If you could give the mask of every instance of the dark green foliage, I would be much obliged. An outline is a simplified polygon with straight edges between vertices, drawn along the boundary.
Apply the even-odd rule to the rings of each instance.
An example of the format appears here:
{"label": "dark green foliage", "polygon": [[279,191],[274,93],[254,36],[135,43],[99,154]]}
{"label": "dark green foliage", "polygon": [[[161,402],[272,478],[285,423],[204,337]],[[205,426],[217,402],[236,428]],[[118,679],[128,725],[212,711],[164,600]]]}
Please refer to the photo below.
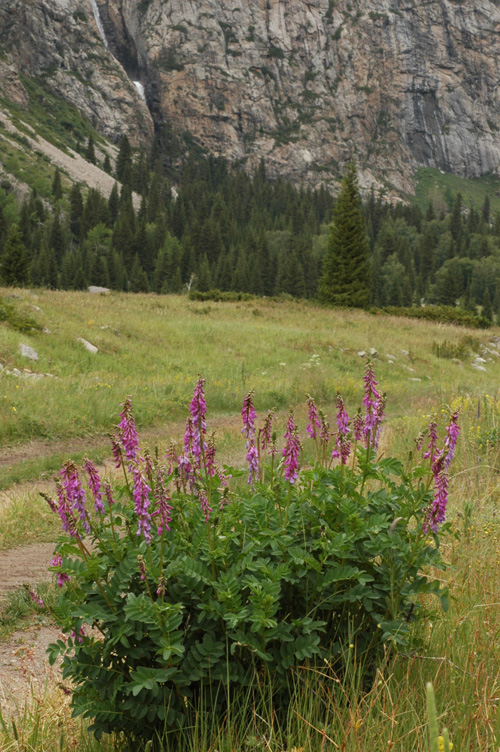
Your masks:
{"label": "dark green foliage", "polygon": [[127,136],[123,136],[120,142],[115,168],[117,179],[124,184],[130,184],[132,177],[132,152],[129,140],[128,140]]}
{"label": "dark green foliage", "polygon": [[488,287],[486,288],[483,300],[483,304],[482,308],[481,315],[491,323],[493,318],[493,314],[492,305],[491,299]]}
{"label": "dark green foliage", "polygon": [[78,241],[81,236],[81,223],[83,212],[83,207],[84,207],[80,184],[74,183],[70,192],[70,228],[74,238]]}
{"label": "dark green foliage", "polygon": [[371,312],[377,315],[383,313],[396,316],[401,316],[407,318],[414,318],[472,328],[484,329],[490,327],[490,322],[483,317],[475,315],[461,308],[441,305],[418,307],[403,308],[387,306],[379,310],[373,309]]}
{"label": "dark green foliage", "polygon": [[361,203],[358,190],[355,164],[350,163],[345,174],[338,199],[334,209],[334,217],[319,287],[320,300],[330,305],[366,308],[370,302],[370,267],[368,239],[361,210]]}
{"label": "dark green foliage", "polygon": [[51,192],[54,199],[56,201],[62,198],[63,192],[59,168],[56,168],[53,179],[52,183]]}
{"label": "dark green foliage", "polygon": [[478,350],[480,344],[479,340],[468,335],[462,338],[456,343],[445,340],[439,343],[434,341],[432,344],[432,351],[440,358],[451,359],[455,358],[459,359],[463,359],[470,355],[470,353]]}
{"label": "dark green foliage", "polygon": [[29,280],[29,267],[27,255],[27,249],[23,243],[20,231],[15,223],[10,229],[9,233],[5,242],[2,255],[0,259],[0,276],[3,283],[7,285],[18,286],[24,286]]}
{"label": "dark green foliage", "polygon": [[139,256],[136,253],[130,274],[130,291],[135,293],[144,292],[149,292],[149,286],[147,276],[140,262]]}
{"label": "dark green foliage", "polygon": [[24,333],[29,333],[35,331],[40,331],[43,327],[31,316],[23,313],[12,303],[4,298],[0,297],[0,322],[9,326],[15,330]]}
{"label": "dark green foliage", "polygon": [[92,134],[88,138],[87,146],[84,155],[85,159],[93,164],[96,164],[96,159],[94,142]]}

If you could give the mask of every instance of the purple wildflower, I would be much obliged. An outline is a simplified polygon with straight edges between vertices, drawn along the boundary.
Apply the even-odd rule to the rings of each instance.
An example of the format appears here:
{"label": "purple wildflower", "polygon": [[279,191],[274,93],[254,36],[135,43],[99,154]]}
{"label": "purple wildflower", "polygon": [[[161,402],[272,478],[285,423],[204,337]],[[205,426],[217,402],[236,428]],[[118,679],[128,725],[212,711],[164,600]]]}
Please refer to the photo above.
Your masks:
{"label": "purple wildflower", "polygon": [[123,409],[120,414],[121,420],[119,424],[120,436],[120,444],[124,447],[126,459],[129,463],[137,460],[138,456],[138,439],[135,421],[132,411],[131,396],[128,396],[122,405]]}
{"label": "purple wildflower", "polygon": [[255,420],[257,416],[255,409],[252,402],[254,393],[252,389],[244,398],[241,414],[243,422],[243,427],[241,431],[248,440],[255,435]]}
{"label": "purple wildflower", "polygon": [[313,398],[308,395],[308,401],[307,399],[308,409],[308,413],[309,423],[306,430],[309,435],[313,440],[317,440],[317,428],[321,431],[322,423],[319,417],[316,404]]}
{"label": "purple wildflower", "polygon": [[72,510],[74,510],[78,513],[79,519],[86,533],[90,533],[90,526],[88,521],[85,507],[86,499],[86,494],[80,483],[76,466],[72,461],[67,461],[64,465],[60,473],[63,479],[63,485],[66,496]]}
{"label": "purple wildflower", "polygon": [[431,420],[428,427],[428,431],[429,441],[428,450],[423,454],[424,459],[430,458],[432,465],[435,460],[441,453],[437,446],[438,437],[437,430],[437,423],[435,420]]}
{"label": "purple wildflower", "polygon": [[458,412],[455,411],[450,418],[450,422],[446,430],[446,436],[444,444],[447,452],[445,457],[444,466],[447,470],[454,456],[455,449],[459,433],[460,433],[460,428],[458,424]]}
{"label": "purple wildflower", "polygon": [[56,502],[52,497],[47,494],[40,492],[40,494],[46,501],[51,511],[57,514],[58,512],[58,507]]}
{"label": "purple wildflower", "polygon": [[290,483],[294,484],[298,477],[298,461],[301,447],[297,429],[294,421],[293,414],[289,413],[287,420],[285,435],[285,446],[282,453],[284,459],[285,477]]}
{"label": "purple wildflower", "polygon": [[193,420],[191,416],[188,416],[186,423],[186,427],[184,437],[184,448],[186,455],[194,451],[193,450],[195,439],[195,429]]}
{"label": "purple wildflower", "polygon": [[83,643],[83,637],[85,637],[85,633],[84,626],[82,625],[79,630],[79,634],[77,637],[76,631],[72,630],[71,635],[75,642],[78,641],[80,644]]}
{"label": "purple wildflower", "polygon": [[109,508],[111,508],[114,502],[114,500],[112,496],[112,491],[111,486],[109,482],[105,482],[104,485],[104,490],[106,498],[108,505]]}
{"label": "purple wildflower", "polygon": [[148,545],[151,540],[151,535],[150,531],[151,525],[151,516],[149,512],[150,501],[149,496],[151,489],[147,484],[143,475],[138,467],[134,467],[132,471],[134,481],[133,496],[135,504],[135,510],[138,522],[137,536],[143,535]]}
{"label": "purple wildflower", "polygon": [[320,440],[324,447],[328,445],[330,437],[330,428],[329,424],[326,419],[326,415],[320,409],[319,414],[321,423]]}
{"label": "purple wildflower", "polygon": [[161,597],[165,596],[166,591],[166,580],[165,578],[162,574],[159,578],[157,591],[155,592]]}
{"label": "purple wildflower", "polygon": [[359,410],[357,414],[353,420],[353,439],[357,442],[362,440],[364,435],[364,419]]}
{"label": "purple wildflower", "polygon": [[34,589],[30,586],[28,589],[29,594],[32,601],[38,604],[41,608],[45,608],[45,605],[42,598],[38,595]]}
{"label": "purple wildflower", "polygon": [[212,512],[212,508],[209,505],[208,499],[206,494],[203,491],[199,496],[200,502],[200,506],[205,518],[206,523],[210,522],[209,521],[210,512]]}
{"label": "purple wildflower", "polygon": [[120,442],[119,438],[114,434],[111,438],[111,442],[112,452],[116,468],[120,470],[122,463],[122,454],[121,449]]}
{"label": "purple wildflower", "polygon": [[438,456],[432,467],[432,472],[434,476],[434,499],[428,512],[424,526],[424,530],[430,529],[435,533],[439,525],[443,523],[445,519],[448,496],[448,478],[445,467],[445,458],[442,456]]}
{"label": "purple wildflower", "polygon": [[205,466],[206,472],[208,476],[212,477],[216,474],[215,461],[216,448],[215,441],[215,436],[213,432],[208,440],[205,458]]}
{"label": "purple wildflower", "polygon": [[259,459],[257,446],[255,444],[255,420],[257,416],[253,403],[253,389],[244,398],[241,414],[243,423],[243,427],[241,431],[246,438],[247,459],[249,471],[248,474],[248,484],[252,485],[258,475],[259,469]]}
{"label": "purple wildflower", "polygon": [[57,511],[61,520],[62,530],[70,535],[70,536],[78,539],[79,535],[76,527],[76,523],[71,512],[65,490],[60,481],[56,481],[56,487],[58,499],[58,507]]}
{"label": "purple wildflower", "polygon": [[172,510],[172,506],[168,503],[171,499],[168,494],[164,481],[163,475],[161,473],[157,480],[154,493],[156,505],[155,510],[152,515],[153,518],[157,516],[159,517],[157,524],[158,534],[162,536],[163,530],[170,531],[169,522],[170,524],[172,518],[170,513]]}
{"label": "purple wildflower", "polygon": [[363,404],[365,407],[365,424],[364,429],[365,443],[367,448],[373,445],[377,428],[377,404],[380,399],[380,395],[376,388],[378,384],[375,377],[372,363],[367,362],[364,378],[365,388],[365,394],[363,400]]}
{"label": "purple wildflower", "polygon": [[67,573],[60,571],[62,572],[58,572],[57,579],[57,587],[62,588],[64,584],[65,583],[70,581],[70,577]]}
{"label": "purple wildflower", "polygon": [[349,425],[350,420],[345,408],[344,402],[341,396],[337,395],[336,404],[337,402],[337,417],[336,415],[337,429],[336,446],[332,453],[332,457],[336,458],[340,457],[342,464],[346,464],[350,453],[351,443],[347,438],[350,432]]}
{"label": "purple wildflower", "polygon": [[144,581],[146,580],[146,569],[142,555],[138,555],[137,558],[138,563],[139,567],[140,575],[141,580]]}
{"label": "purple wildflower", "polygon": [[248,464],[249,471],[248,474],[248,484],[252,485],[258,475],[259,470],[259,466],[258,451],[253,438],[247,442],[247,445],[250,444],[246,457]]}
{"label": "purple wildflower", "polygon": [[[57,574],[57,585],[60,589],[65,582],[70,582],[70,576],[66,573],[60,570]],[[56,554],[51,561],[50,565],[54,567],[61,568],[62,566],[62,557],[60,554]]]}
{"label": "purple wildflower", "polygon": [[86,459],[84,461],[84,467],[89,477],[88,484],[94,498],[95,511],[103,515],[105,513],[104,506],[102,501],[101,482],[99,475],[96,468],[90,460]]}
{"label": "purple wildflower", "polygon": [[190,404],[190,413],[193,423],[193,433],[194,431],[192,451],[199,468],[201,465],[201,459],[206,450],[206,444],[204,438],[206,434],[206,423],[205,419],[206,413],[206,402],[204,392],[204,387],[205,381],[200,374],[193,394],[193,398]]}
{"label": "purple wildflower", "polygon": [[277,450],[272,437],[272,426],[275,415],[275,409],[268,410],[262,429],[259,432],[260,445],[262,452],[267,452],[269,447],[271,447],[270,452],[273,456],[275,455]]}
{"label": "purple wildflower", "polygon": [[166,455],[165,453],[165,458],[168,463],[168,469],[167,471],[170,476],[174,469],[177,465],[178,460],[177,447],[177,443],[173,440],[171,440]]}
{"label": "purple wildflower", "polygon": [[386,394],[383,394],[377,401],[374,410],[375,419],[374,420],[374,425],[372,434],[373,438],[372,444],[375,449],[379,448],[378,447],[380,437],[382,420],[383,420],[384,416],[386,401]]}

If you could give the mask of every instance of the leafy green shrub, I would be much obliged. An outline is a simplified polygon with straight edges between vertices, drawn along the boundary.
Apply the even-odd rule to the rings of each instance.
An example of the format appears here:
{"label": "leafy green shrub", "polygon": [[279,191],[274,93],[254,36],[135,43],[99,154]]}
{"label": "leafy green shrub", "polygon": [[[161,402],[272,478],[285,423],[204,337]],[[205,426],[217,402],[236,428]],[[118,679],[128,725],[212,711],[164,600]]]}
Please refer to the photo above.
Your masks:
{"label": "leafy green shrub", "polygon": [[442,323],[481,329],[489,328],[492,324],[485,318],[474,314],[463,309],[451,306],[439,305],[435,306],[427,306],[423,307],[415,306],[406,308],[393,306],[387,306],[380,309],[373,309],[371,312],[375,314],[382,312],[391,315],[435,321]]}
{"label": "leafy green shrub", "polygon": [[196,290],[192,290],[189,294],[190,300],[198,301],[231,302],[255,300],[256,296],[250,293],[230,291],[224,292],[217,290],[211,290],[204,292]]}
{"label": "leafy green shrub", "polygon": [[84,464],[95,510],[90,510],[76,466],[68,461],[62,470],[56,499],[45,497],[67,533],[58,544],[52,564],[62,590],[53,612],[67,638],[49,646],[51,663],[61,656],[63,676],[72,680],[74,714],[92,718],[95,733],[122,731],[132,740],[153,739],[166,730],[170,735],[194,724],[201,711],[225,718],[232,699],[267,680],[278,712],[286,713],[296,666],[330,663],[340,675],[354,659],[370,673],[383,647],[409,644],[411,623],[423,614],[418,596],[435,592],[446,605],[446,592],[423,570],[440,565],[438,526],[443,524],[448,467],[458,434],[457,415],[452,418],[442,451],[437,449],[436,423],[429,427],[430,441],[426,465],[407,470],[397,458],[377,459],[376,452],[385,399],[379,394],[370,364],[365,377],[365,415],[351,421],[339,396],[334,446],[328,424],[310,397],[308,433],[316,445],[317,461],[311,469],[299,470],[300,441],[292,413],[287,418],[284,448],[278,463],[273,411],[269,411],[261,429],[257,431],[251,391],[244,399],[242,414],[248,461],[248,488],[229,490],[229,474],[236,478],[243,472],[215,466],[215,443],[206,430],[203,379],[199,378],[188,417],[183,451],[172,444],[164,458],[141,457],[129,398],[125,403],[117,433],[112,439],[115,464],[124,469],[125,483],[113,491],[88,460]]}
{"label": "leafy green shrub", "polygon": [[450,359],[454,358],[461,359],[466,358],[471,352],[471,350],[477,350],[480,344],[476,337],[468,336],[463,337],[456,343],[446,340],[442,342],[433,342],[431,348],[433,353],[440,358]]}
{"label": "leafy green shrub", "polygon": [[18,332],[28,333],[36,330],[40,331],[43,327],[33,317],[19,311],[16,306],[2,298],[0,298],[0,322],[4,322],[9,325]]}

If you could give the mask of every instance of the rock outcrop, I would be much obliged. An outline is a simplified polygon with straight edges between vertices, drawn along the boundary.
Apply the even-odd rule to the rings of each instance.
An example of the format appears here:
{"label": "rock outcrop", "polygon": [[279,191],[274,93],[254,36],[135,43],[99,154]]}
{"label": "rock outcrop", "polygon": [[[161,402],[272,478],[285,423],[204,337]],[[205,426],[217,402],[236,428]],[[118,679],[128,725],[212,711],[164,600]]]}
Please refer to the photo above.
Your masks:
{"label": "rock outcrop", "polygon": [[99,37],[89,0],[3,0],[0,10],[0,45],[9,51],[12,63],[30,75],[43,75],[50,86],[78,106],[109,137],[127,131],[137,143],[151,136],[151,116],[128,77],[144,83],[148,106],[159,127],[165,122],[181,133],[188,132],[201,147],[254,168],[263,156],[269,173],[313,184],[335,184],[351,156],[358,162],[362,184],[376,183],[411,193],[413,173],[418,166],[429,166],[471,177],[500,171],[500,8],[488,0],[439,0],[428,2],[385,0],[182,0],[97,0],[110,49],[108,53]]}

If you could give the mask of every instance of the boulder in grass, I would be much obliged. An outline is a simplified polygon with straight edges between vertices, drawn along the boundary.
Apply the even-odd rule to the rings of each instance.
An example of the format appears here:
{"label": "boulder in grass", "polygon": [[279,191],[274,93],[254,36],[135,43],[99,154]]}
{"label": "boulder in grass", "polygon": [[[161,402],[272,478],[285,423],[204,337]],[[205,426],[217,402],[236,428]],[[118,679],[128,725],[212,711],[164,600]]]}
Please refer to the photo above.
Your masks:
{"label": "boulder in grass", "polygon": [[36,362],[39,358],[38,353],[31,347],[25,344],[21,343],[19,347],[19,351],[20,355],[29,359]]}
{"label": "boulder in grass", "polygon": [[98,353],[98,348],[86,340],[82,338],[77,338],[77,341],[81,343],[89,353],[95,354]]}
{"label": "boulder in grass", "polygon": [[88,291],[89,293],[98,294],[105,294],[110,292],[109,288],[98,286],[90,286],[88,287]]}

